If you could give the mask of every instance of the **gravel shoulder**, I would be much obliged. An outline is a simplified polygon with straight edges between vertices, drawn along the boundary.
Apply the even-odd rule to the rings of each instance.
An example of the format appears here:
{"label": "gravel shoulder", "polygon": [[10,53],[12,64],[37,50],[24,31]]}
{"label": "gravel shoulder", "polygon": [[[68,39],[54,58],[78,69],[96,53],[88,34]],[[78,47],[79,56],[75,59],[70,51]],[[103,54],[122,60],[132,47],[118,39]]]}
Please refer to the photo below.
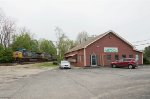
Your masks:
{"label": "gravel shoulder", "polygon": [[4,84],[8,84],[13,81],[17,80],[21,78],[26,78],[31,76],[32,75],[40,73],[45,71],[50,70],[54,68],[57,68],[55,67],[42,67],[38,65],[42,65],[42,63],[36,63],[34,64],[27,64],[23,65],[7,66],[0,66],[0,87],[4,85]]}

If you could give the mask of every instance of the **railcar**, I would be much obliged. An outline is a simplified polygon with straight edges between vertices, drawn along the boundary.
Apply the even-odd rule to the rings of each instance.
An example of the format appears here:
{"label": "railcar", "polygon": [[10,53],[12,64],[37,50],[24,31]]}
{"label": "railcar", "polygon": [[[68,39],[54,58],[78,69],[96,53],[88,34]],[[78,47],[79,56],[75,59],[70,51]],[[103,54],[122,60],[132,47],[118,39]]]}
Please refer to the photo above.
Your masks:
{"label": "railcar", "polygon": [[55,56],[54,58],[52,55],[45,53],[40,53],[29,51],[25,49],[20,49],[22,50],[18,50],[14,52],[13,53],[13,57],[16,62],[34,62],[47,61],[51,61],[55,60]]}

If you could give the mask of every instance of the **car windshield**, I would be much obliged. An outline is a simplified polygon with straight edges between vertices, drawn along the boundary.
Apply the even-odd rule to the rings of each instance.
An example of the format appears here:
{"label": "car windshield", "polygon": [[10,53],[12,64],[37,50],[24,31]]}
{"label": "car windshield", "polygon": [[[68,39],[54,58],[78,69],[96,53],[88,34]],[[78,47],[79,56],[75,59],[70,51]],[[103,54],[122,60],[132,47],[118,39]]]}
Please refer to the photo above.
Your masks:
{"label": "car windshield", "polygon": [[61,63],[70,63],[67,61],[61,61]]}

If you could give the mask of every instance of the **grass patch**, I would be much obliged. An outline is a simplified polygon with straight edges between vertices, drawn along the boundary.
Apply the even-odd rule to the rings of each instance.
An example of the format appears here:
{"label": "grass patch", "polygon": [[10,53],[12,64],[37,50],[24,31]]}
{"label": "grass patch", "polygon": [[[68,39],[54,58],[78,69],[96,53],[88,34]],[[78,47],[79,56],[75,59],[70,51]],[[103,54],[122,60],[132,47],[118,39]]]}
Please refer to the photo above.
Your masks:
{"label": "grass patch", "polygon": [[41,67],[57,67],[59,65],[54,65],[53,62],[44,62],[42,63],[34,64],[34,66]]}

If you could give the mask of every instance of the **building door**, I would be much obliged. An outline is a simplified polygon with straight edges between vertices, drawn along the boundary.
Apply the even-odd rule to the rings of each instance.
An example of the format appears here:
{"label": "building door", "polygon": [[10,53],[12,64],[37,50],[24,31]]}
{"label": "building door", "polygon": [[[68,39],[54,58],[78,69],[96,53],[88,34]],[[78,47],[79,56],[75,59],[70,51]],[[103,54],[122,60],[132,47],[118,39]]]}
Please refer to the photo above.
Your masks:
{"label": "building door", "polygon": [[90,59],[91,57],[91,66],[97,66],[97,58],[95,54],[94,54],[92,55],[91,55]]}

